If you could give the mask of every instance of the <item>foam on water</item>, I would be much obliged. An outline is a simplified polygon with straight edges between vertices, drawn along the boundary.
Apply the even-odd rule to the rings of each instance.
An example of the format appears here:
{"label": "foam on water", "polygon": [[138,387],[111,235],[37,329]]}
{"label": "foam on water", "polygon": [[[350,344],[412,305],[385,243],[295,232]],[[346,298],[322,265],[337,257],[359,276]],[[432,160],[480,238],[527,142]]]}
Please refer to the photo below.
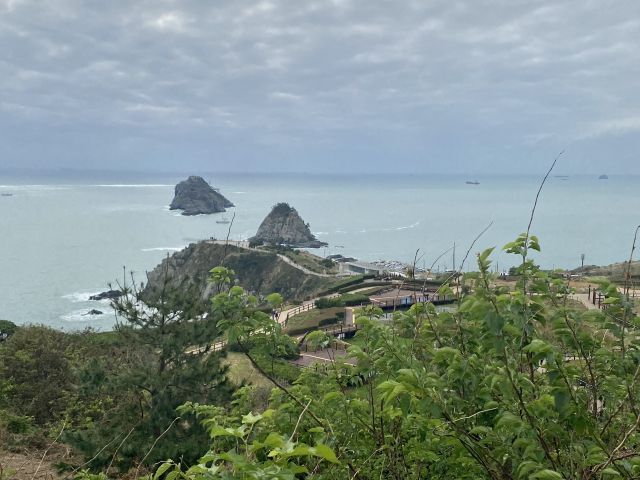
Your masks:
{"label": "foam on water", "polygon": [[174,185],[166,184],[96,184],[92,185],[85,185],[88,187],[113,188],[159,188],[174,187]]}
{"label": "foam on water", "polygon": [[97,291],[94,290],[90,291],[84,291],[76,292],[69,294],[61,296],[63,298],[72,302],[72,303],[76,303],[89,302],[89,296],[97,295],[105,290]]}
{"label": "foam on water", "polygon": [[153,247],[151,248],[142,248],[141,251],[145,252],[166,251],[174,251],[174,252],[183,250],[186,247]]}
{"label": "foam on water", "polygon": [[417,227],[419,224],[420,226],[420,221],[417,221],[410,225],[406,226],[396,227],[395,230],[400,230],[411,229]]}
{"label": "foam on water", "polygon": [[114,310],[111,308],[103,308],[101,305],[100,310],[104,313],[100,315],[89,315],[86,313],[90,310],[89,308],[74,310],[68,313],[59,316],[59,319],[65,322],[70,323],[96,323],[99,321],[103,322],[106,319],[114,317]]}

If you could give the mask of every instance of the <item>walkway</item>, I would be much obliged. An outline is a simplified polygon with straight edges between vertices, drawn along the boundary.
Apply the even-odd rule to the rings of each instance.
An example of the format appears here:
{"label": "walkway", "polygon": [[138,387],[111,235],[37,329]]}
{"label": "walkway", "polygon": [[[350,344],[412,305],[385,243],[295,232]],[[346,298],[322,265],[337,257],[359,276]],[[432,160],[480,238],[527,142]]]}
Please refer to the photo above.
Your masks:
{"label": "walkway", "polygon": [[569,298],[577,301],[581,303],[589,310],[598,310],[599,308],[598,306],[593,304],[589,297],[590,296],[586,293],[575,293],[577,294],[573,294],[569,295]]}
{"label": "walkway", "polygon": [[338,293],[328,295],[319,297],[309,300],[305,301],[300,305],[281,311],[278,316],[278,323],[284,326],[289,318],[293,316],[316,308],[315,303],[318,299],[325,298],[329,299],[338,297],[341,295]]}

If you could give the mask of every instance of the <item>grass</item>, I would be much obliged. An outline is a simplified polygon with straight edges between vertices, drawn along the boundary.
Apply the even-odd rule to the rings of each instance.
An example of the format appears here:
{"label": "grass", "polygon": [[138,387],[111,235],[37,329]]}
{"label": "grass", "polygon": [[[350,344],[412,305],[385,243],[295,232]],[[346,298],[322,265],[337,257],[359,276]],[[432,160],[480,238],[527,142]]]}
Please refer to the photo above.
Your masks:
{"label": "grass", "polygon": [[339,312],[344,312],[344,307],[331,307],[333,308],[321,309],[314,309],[294,316],[288,321],[287,330],[296,330],[296,331],[305,329],[308,330],[318,327],[320,321],[336,317]]}
{"label": "grass", "polygon": [[239,386],[243,384],[250,384],[258,388],[272,388],[273,384],[258,371],[254,367],[246,356],[237,352],[228,352],[224,363],[229,367],[227,375],[228,380],[235,386]]}
{"label": "grass", "polygon": [[[227,374],[227,378],[232,385],[238,386],[249,384],[253,386],[258,390],[270,391],[275,385],[258,371],[247,357],[241,353],[229,351],[223,364],[229,367]],[[291,384],[296,380],[300,373],[300,369],[283,359],[275,359],[272,364],[271,361],[267,356],[252,351],[252,355],[267,374],[275,378],[279,381]],[[274,370],[271,371],[272,366]]]}
{"label": "grass", "polygon": [[335,274],[339,272],[336,264],[329,268],[328,268],[320,263],[324,260],[322,258],[305,251],[297,250],[287,250],[279,253],[281,253],[289,258],[297,264],[302,266],[313,272],[320,273]]}

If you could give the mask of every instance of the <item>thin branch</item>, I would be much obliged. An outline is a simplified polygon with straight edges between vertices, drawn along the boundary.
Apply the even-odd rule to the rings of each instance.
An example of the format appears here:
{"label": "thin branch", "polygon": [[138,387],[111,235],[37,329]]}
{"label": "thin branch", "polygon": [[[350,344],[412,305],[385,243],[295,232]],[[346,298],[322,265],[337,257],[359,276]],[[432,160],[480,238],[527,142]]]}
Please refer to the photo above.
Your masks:
{"label": "thin branch", "polygon": [[230,223],[228,228],[227,235],[225,241],[225,245],[222,258],[220,264],[223,265],[225,260],[227,256],[227,251],[229,243],[229,239],[234,221],[235,220],[236,212],[234,212]]}
{"label": "thin branch", "polygon": [[296,433],[302,418],[310,405],[312,401],[313,400],[309,400],[309,401],[305,407],[300,414],[294,429],[289,439],[290,443],[293,439]]}
{"label": "thin branch", "polygon": [[635,232],[633,241],[630,255],[627,267],[627,271],[625,273],[625,278],[624,293],[628,298],[629,292],[630,283],[631,275],[631,267],[634,253],[636,249],[636,245],[638,234],[640,230],[640,226],[637,226]]}
{"label": "thin branch", "polygon": [[563,149],[556,157],[553,162],[551,166],[548,170],[540,185],[536,195],[533,207],[531,212],[530,219],[528,224],[526,237],[528,241],[529,236],[535,213],[541,192],[547,180],[555,166],[557,162],[564,153]]}
{"label": "thin branch", "polygon": [[93,457],[83,464],[77,467],[73,470],[67,475],[65,476],[63,480],[66,480],[73,476],[82,468],[87,466],[91,463],[110,445],[117,439],[121,437],[121,433],[115,437],[109,442],[100,449]]}
{"label": "thin branch", "polygon": [[615,454],[622,448],[629,437],[640,425],[640,416],[638,416],[636,421],[634,425],[626,432],[623,438],[616,448],[612,451],[609,457],[605,463],[595,469],[595,473],[599,471],[606,468],[615,458]]}
{"label": "thin branch", "polygon": [[137,480],[139,477],[139,470],[142,465],[147,458],[151,453],[155,447],[157,443],[172,427],[181,417],[176,417],[171,423],[155,440],[150,449],[137,466],[134,478]]}
{"label": "thin branch", "polygon": [[35,479],[37,474],[40,469],[45,458],[49,451],[53,446],[58,441],[66,427],[66,422],[65,422],[62,427],[60,431],[52,443],[48,446],[43,455],[31,479],[31,480]]}
{"label": "thin branch", "polygon": [[461,273],[462,273],[464,266],[465,263],[469,256],[471,251],[477,242],[492,226],[494,222],[492,220],[475,238],[466,252],[466,253],[460,266],[459,271]]}
{"label": "thin branch", "polygon": [[131,429],[122,441],[118,446],[115,451],[110,462],[106,470],[107,473],[111,469],[113,462],[114,462],[119,450],[123,445],[137,426],[136,424],[135,426],[131,428]]}

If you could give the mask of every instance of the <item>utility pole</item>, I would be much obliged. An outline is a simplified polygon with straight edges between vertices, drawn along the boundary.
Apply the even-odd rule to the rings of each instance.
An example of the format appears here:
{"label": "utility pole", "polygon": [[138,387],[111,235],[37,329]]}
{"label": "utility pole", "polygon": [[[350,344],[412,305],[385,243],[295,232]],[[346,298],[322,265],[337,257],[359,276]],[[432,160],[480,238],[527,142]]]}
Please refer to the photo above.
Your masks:
{"label": "utility pole", "polygon": [[452,271],[455,271],[456,269],[456,260],[455,256],[456,250],[456,244],[454,241],[453,248],[453,264]]}

